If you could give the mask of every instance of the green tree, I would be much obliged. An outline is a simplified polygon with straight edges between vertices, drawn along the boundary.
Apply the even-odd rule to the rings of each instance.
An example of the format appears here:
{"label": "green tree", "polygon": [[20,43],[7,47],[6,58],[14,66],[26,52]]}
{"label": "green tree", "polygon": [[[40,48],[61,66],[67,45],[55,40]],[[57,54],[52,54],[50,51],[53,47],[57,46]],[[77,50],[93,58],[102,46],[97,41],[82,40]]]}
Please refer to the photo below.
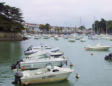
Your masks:
{"label": "green tree", "polygon": [[43,31],[45,28],[46,27],[42,24],[40,24],[39,27],[39,29]]}
{"label": "green tree", "polygon": [[79,29],[81,30],[85,29],[85,26],[80,26]]}
{"label": "green tree", "polygon": [[22,24],[24,21],[22,17],[22,13],[21,13],[19,8],[8,6],[10,5],[5,5],[5,3],[0,3],[0,31],[11,32],[21,32],[24,28]]}
{"label": "green tree", "polygon": [[107,22],[106,20],[102,18],[99,22],[97,19],[94,23],[93,25],[92,23],[92,27],[95,33],[99,34],[104,33],[106,34],[107,32],[107,24],[108,20]]}
{"label": "green tree", "polygon": [[48,24],[43,25],[45,24],[40,24],[39,29],[43,31],[49,31],[51,28],[50,24],[46,23]]}
{"label": "green tree", "polygon": [[108,33],[112,33],[112,20],[108,21],[107,22],[107,31]]}

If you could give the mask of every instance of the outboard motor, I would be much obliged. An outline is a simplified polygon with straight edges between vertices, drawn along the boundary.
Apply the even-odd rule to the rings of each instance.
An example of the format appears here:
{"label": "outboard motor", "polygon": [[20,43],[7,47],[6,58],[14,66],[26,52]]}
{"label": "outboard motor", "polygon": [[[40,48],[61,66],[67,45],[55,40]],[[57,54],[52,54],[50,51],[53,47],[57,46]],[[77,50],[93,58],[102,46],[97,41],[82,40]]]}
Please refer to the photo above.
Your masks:
{"label": "outboard motor", "polygon": [[21,77],[23,77],[23,74],[19,71],[17,71],[15,75],[15,79],[13,83],[14,84],[21,84]]}
{"label": "outboard motor", "polygon": [[11,70],[18,68],[20,68],[20,62],[24,61],[21,59],[17,61],[16,64],[12,64],[11,66]]}

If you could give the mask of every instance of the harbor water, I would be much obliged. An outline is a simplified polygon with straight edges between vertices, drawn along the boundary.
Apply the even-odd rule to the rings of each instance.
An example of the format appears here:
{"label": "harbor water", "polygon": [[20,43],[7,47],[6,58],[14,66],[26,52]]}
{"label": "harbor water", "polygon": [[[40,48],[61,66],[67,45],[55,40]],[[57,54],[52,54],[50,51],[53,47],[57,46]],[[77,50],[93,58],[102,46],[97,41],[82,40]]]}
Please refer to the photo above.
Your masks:
{"label": "harbor water", "polygon": [[[18,85],[13,85],[12,83],[14,79],[14,75],[10,68],[11,65],[15,63],[18,59],[23,58],[24,58],[24,50],[30,46],[31,45],[38,46],[41,44],[46,44],[49,46],[54,47],[58,47],[63,51],[64,51],[65,56],[66,56],[70,63],[74,64],[74,66],[75,72],[71,74],[68,80],[63,81],[54,83],[40,84],[30,85],[33,86],[112,86],[112,62],[110,61],[105,61],[104,59],[105,55],[110,54],[108,53],[112,52],[112,48],[109,49],[109,51],[86,51],[84,47],[88,45],[94,45],[98,43],[104,44],[107,45],[112,45],[112,41],[106,40],[88,40],[85,36],[86,42],[80,42],[80,40],[76,40],[75,42],[69,42],[68,40],[61,37],[60,36],[59,40],[54,40],[54,38],[46,39],[42,39],[42,38],[37,40],[37,39],[32,38],[28,40],[22,41],[18,41],[14,42],[10,41],[1,41],[0,44],[0,86],[20,86]],[[80,78],[78,79],[75,78],[76,74],[77,72],[80,76]],[[91,55],[92,54],[94,55]]]}

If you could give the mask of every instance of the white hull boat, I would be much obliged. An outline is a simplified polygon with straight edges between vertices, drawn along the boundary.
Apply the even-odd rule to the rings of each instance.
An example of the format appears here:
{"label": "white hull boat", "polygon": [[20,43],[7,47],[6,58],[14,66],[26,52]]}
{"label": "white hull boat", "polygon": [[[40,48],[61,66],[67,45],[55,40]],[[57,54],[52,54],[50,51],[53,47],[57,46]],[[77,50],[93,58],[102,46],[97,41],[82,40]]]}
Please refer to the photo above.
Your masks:
{"label": "white hull boat", "polygon": [[65,39],[68,39],[70,37],[67,35],[63,35],[64,40]]}
{"label": "white hull boat", "polygon": [[24,83],[31,84],[45,83],[54,82],[61,81],[67,79],[69,76],[74,70],[69,68],[65,68],[55,67],[54,68],[50,69],[52,68],[47,68],[38,70],[34,70],[30,71],[32,70],[29,71],[29,70],[21,72],[23,73],[23,77],[21,77],[21,80],[22,84],[26,84]]}
{"label": "white hull boat", "polygon": [[54,38],[55,40],[59,40],[58,36],[55,36]]}
{"label": "white hull boat", "polygon": [[69,38],[69,40],[67,41],[71,42],[75,42],[75,39],[73,38]]}
{"label": "white hull boat", "polygon": [[36,35],[35,37],[34,35],[34,39],[40,39],[40,36]]}
{"label": "white hull boat", "polygon": [[87,40],[83,39],[80,39],[80,42],[85,42]]}
{"label": "white hull boat", "polygon": [[24,51],[24,54],[27,55],[33,54],[39,51],[47,50],[51,50],[52,48],[46,45],[39,46],[37,47],[33,47],[31,44],[31,46],[27,48],[28,49]]}
{"label": "white hull boat", "polygon": [[87,50],[100,51],[106,51],[110,49],[108,48],[112,48],[110,46],[98,45],[94,46],[87,46],[86,49]]}
{"label": "white hull boat", "polygon": [[43,35],[43,39],[49,39],[51,37],[48,35]]}

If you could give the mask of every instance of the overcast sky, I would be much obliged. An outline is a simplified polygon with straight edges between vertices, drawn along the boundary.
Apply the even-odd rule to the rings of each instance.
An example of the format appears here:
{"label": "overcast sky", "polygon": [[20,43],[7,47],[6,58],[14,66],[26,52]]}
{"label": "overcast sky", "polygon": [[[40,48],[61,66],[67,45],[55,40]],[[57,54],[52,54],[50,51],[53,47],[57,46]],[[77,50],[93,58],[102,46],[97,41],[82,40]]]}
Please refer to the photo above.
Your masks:
{"label": "overcast sky", "polygon": [[91,27],[93,21],[98,19],[104,18],[108,20],[111,20],[112,18],[112,0],[0,0],[6,2],[6,4],[20,8],[23,14],[24,20],[29,23],[34,23],[41,24],[50,23],[51,25],[64,26],[76,26],[83,25],[87,27]]}

